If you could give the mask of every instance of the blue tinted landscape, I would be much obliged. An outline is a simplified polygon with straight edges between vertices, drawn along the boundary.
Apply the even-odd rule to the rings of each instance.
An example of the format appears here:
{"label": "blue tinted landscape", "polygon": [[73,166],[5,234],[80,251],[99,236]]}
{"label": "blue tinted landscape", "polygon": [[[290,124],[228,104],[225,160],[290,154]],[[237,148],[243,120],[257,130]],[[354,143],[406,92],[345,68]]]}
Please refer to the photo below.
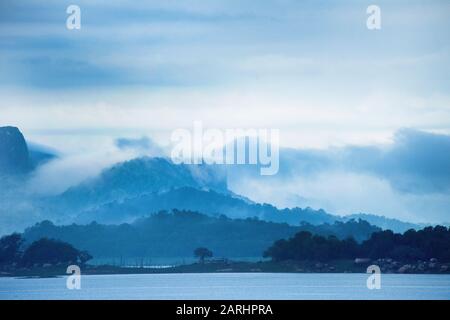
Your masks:
{"label": "blue tinted landscape", "polygon": [[[290,1],[251,1],[219,0],[205,3],[192,0],[137,3],[130,1],[79,1],[76,5],[63,1],[51,1],[41,5],[29,0],[1,1],[0,12],[0,299],[445,299],[450,299],[450,41],[449,4],[443,1],[379,2],[374,8],[351,0],[338,3]],[[80,274],[81,287],[73,289],[70,281]]]}

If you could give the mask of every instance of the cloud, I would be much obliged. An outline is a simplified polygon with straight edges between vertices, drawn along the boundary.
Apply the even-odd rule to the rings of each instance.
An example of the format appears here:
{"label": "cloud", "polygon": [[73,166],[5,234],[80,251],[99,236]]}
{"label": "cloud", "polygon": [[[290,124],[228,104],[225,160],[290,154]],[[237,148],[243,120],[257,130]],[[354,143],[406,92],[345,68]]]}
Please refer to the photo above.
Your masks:
{"label": "cloud", "polygon": [[256,201],[274,203],[280,207],[305,206],[320,208],[342,215],[361,212],[372,213],[417,222],[444,222],[450,219],[450,135],[432,133],[409,129],[402,129],[395,134],[392,143],[379,145],[332,147],[324,150],[280,149],[280,172],[272,177],[261,177],[254,168],[243,166],[233,166],[229,168],[229,185],[234,192],[242,194]]}
{"label": "cloud", "polygon": [[401,192],[422,194],[423,193],[444,193],[450,191],[450,136],[446,135],[430,133],[409,129],[405,129],[397,132],[395,136],[394,143],[385,150],[381,148],[350,148],[346,150],[345,155],[346,164],[348,169],[354,168],[354,170],[366,171],[384,178],[388,180],[394,188]]}
{"label": "cloud", "polygon": [[388,181],[395,190],[405,193],[444,193],[450,191],[450,135],[432,133],[411,129],[400,129],[394,136],[393,143],[386,145],[333,147],[323,150],[284,149],[280,151],[280,177],[284,179],[294,176],[313,176],[329,171],[337,171],[352,172],[358,174],[368,174]]}
{"label": "cloud", "polygon": [[124,150],[134,150],[139,153],[143,155],[154,157],[163,156],[165,155],[165,151],[161,147],[148,137],[142,137],[140,138],[119,138],[115,140],[115,144],[119,149]]}
{"label": "cloud", "polygon": [[390,84],[411,88],[448,88],[448,42],[442,41],[449,24],[446,14],[449,5],[438,1],[431,1],[425,6],[417,2],[406,5],[383,2],[379,4],[388,18],[384,20],[390,32],[369,33],[365,27],[365,6],[356,1],[321,4],[315,2],[286,0],[273,2],[249,1],[179,1],[161,0],[138,4],[134,1],[78,1],[82,14],[82,29],[73,33],[65,28],[66,8],[70,3],[65,1],[51,1],[43,5],[38,1],[2,1],[0,33],[2,48],[0,52],[0,67],[8,71],[5,76],[0,75],[0,84],[39,88],[63,89],[96,86],[182,86],[263,82],[267,81],[302,86],[321,84],[321,89],[337,87],[343,89],[358,86],[369,88],[375,84],[389,88]]}
{"label": "cloud", "polygon": [[450,191],[450,135],[430,133],[411,129],[402,129],[395,134],[393,143],[388,145],[361,147],[363,146],[349,146],[319,151],[313,150],[286,150],[282,156],[280,162],[284,171],[281,173],[286,176],[294,174],[303,175],[319,174],[324,171],[336,170],[373,175],[386,180],[398,191],[408,193],[444,193]]}
{"label": "cloud", "polygon": [[[449,61],[450,54],[448,4],[444,1],[379,1],[384,19],[381,32],[369,32],[365,26],[367,4],[354,0],[344,2],[231,0],[204,1],[194,0],[140,2],[123,0],[79,0],[82,13],[82,30],[70,32],[65,27],[67,1],[3,0],[0,6],[0,123],[18,126],[32,139],[63,151],[64,157],[41,169],[66,171],[65,167],[84,173],[81,167],[96,157],[98,137],[151,136],[156,131],[166,138],[176,128],[191,128],[193,121],[200,120],[210,128],[280,128],[282,146],[296,149],[283,150],[280,173],[286,184],[272,182],[304,203],[323,204],[339,210],[354,210],[358,204],[356,189],[365,188],[368,208],[408,214],[409,210],[394,199],[412,197],[416,212],[420,206],[419,197],[429,197],[423,203],[427,205],[448,191],[446,138],[422,132],[400,131],[387,146],[393,132],[404,127],[450,134]],[[123,151],[111,145],[113,154],[144,152],[146,141],[130,141]],[[369,206],[371,192],[384,195],[397,204],[383,208],[381,195]],[[248,194],[255,196],[260,189],[261,199],[275,197],[272,191],[263,192],[259,184]],[[339,186],[353,186],[350,199],[342,196]],[[327,190],[320,188],[333,175]],[[92,175],[106,163],[93,166]],[[435,207],[442,207],[439,199]]]}
{"label": "cloud", "polygon": [[[52,160],[40,166],[33,173],[27,182],[26,190],[31,194],[46,195],[56,195],[65,191],[70,187],[78,184],[90,178],[98,175],[104,169],[117,163],[132,159],[142,155],[144,151],[137,147],[126,147],[118,148],[110,140],[106,140],[103,144],[96,141],[96,150],[84,150],[80,148],[78,152],[66,153],[60,153],[58,158]],[[122,139],[122,144],[129,144],[133,145],[133,140]]]}

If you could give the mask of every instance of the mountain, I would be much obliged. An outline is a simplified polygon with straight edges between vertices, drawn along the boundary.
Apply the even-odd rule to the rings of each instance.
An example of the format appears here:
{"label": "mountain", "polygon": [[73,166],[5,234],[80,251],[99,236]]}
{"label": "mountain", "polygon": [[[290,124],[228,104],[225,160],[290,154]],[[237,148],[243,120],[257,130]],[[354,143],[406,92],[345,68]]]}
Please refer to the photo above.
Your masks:
{"label": "mountain", "polygon": [[[285,223],[299,226],[302,222],[314,225],[361,218],[375,225],[398,232],[402,232],[411,228],[420,228],[420,226],[382,217],[363,214],[342,217],[319,210],[295,207],[291,209],[280,209],[270,204],[254,202],[229,190],[227,182],[250,173],[259,177],[258,168],[250,166],[232,166],[242,168],[234,171],[225,166],[203,165],[176,165],[170,159],[143,157],[116,164],[106,169],[99,175],[70,188],[60,195],[48,197],[41,197],[25,194],[23,190],[30,173],[36,167],[56,157],[55,153],[47,148],[33,144],[28,144],[19,129],[14,127],[0,127],[0,216],[3,222],[1,227],[7,226],[24,227],[22,221],[38,221],[47,218],[60,223],[76,222],[87,223],[94,221],[101,223],[122,223],[163,210],[179,209],[202,212],[214,217],[225,215],[232,218],[241,218],[256,217],[267,221]],[[293,172],[287,172],[282,165],[280,173],[283,178]],[[277,184],[273,183],[272,188],[277,192]]]}
{"label": "mountain", "polygon": [[0,127],[0,175],[12,175],[25,174],[36,168],[38,166],[56,157],[55,153],[48,148],[34,144],[28,144],[20,130],[17,127],[8,126],[4,127]]}
{"label": "mountain", "polygon": [[228,190],[224,173],[216,167],[203,165],[175,165],[169,159],[143,157],[120,163],[103,171],[99,176],[83,183],[68,190],[58,198],[58,208],[51,211],[72,212],[74,221],[78,223],[88,223],[95,221],[102,223],[118,223],[129,222],[139,217],[148,215],[163,210],[170,210],[175,209],[197,211],[213,216],[225,215],[231,218],[239,218],[256,217],[267,221],[287,223],[298,226],[302,221],[315,225],[360,218],[380,227],[398,232],[402,232],[412,228],[419,229],[418,225],[367,214],[354,215],[342,217],[328,213],[320,209],[304,208],[280,209],[272,205],[255,203]]}
{"label": "mountain", "polygon": [[22,174],[28,172],[31,168],[31,164],[27,144],[24,137],[18,128],[14,127],[9,126],[5,127],[0,127],[0,174],[4,174],[8,175],[15,174]]}
{"label": "mountain", "polygon": [[349,215],[344,218],[349,219],[353,219],[357,220],[360,219],[364,220],[385,230],[389,229],[397,233],[403,233],[408,230],[413,229],[417,230],[423,228],[427,226],[426,224],[418,224],[406,222],[399,220],[371,214],[358,213],[360,214],[355,214]]}
{"label": "mountain", "polygon": [[[332,224],[337,221],[346,221],[359,216],[342,217],[328,213],[323,210],[315,210],[308,207],[304,208],[280,209],[270,204],[264,204],[256,203],[244,197],[235,194],[228,189],[226,175],[222,169],[216,166],[202,165],[176,165],[170,159],[142,157],[119,163],[102,171],[100,175],[68,189],[62,194],[49,199],[42,199],[38,206],[43,216],[47,215],[51,219],[60,223],[70,222],[87,223],[94,221],[101,223],[116,224],[133,221],[137,218],[161,211],[175,209],[197,211],[213,216],[225,215],[231,218],[241,218],[256,217],[263,220],[298,225],[303,222],[315,225],[326,223]],[[375,225],[390,228],[397,232],[417,226],[406,224],[402,226],[400,220],[395,224],[381,218],[366,216]]]}
{"label": "mountain", "polygon": [[111,225],[92,223],[85,225],[73,225],[57,226],[48,221],[37,224],[24,232],[24,238],[29,242],[45,237],[62,240],[70,243],[80,249],[87,250],[96,258],[171,258],[180,257],[187,258],[192,257],[193,251],[198,247],[204,246],[213,251],[216,257],[236,258],[241,257],[261,257],[263,251],[269,247],[276,240],[289,237],[302,230],[325,236],[333,235],[341,239],[353,237],[360,241],[368,239],[373,232],[380,230],[364,221],[354,221],[316,226],[305,224],[301,226],[292,226],[282,223],[274,223],[252,218],[242,219],[231,219],[225,216],[212,217],[195,212],[174,210],[172,213],[160,212],[127,224]]}
{"label": "mountain", "polygon": [[215,216],[225,215],[231,218],[242,218],[255,217],[264,220],[273,222],[288,223],[292,225],[299,225],[301,221],[313,224],[331,223],[342,220],[340,217],[331,215],[322,210],[314,210],[309,208],[303,209],[298,208],[290,209],[279,209],[269,204],[257,204],[229,193],[225,194],[212,190],[202,190],[190,187],[180,187],[182,188],[171,189],[166,191],[143,194],[139,196],[110,202],[82,212],[76,219],[77,222],[86,223],[93,221],[105,223],[119,223],[133,220],[133,219],[163,210],[170,210],[174,209],[196,211]]}
{"label": "mountain", "polygon": [[145,194],[157,192],[163,192],[174,188],[187,187],[197,188],[203,190],[216,190],[227,193],[228,192],[225,175],[221,175],[220,170],[213,166],[201,165],[197,166],[191,165],[174,165],[171,160],[164,158],[158,158],[142,157],[114,165],[110,168],[104,170],[99,176],[84,182],[81,184],[71,188],[58,197],[60,203],[72,209],[88,208],[113,201],[121,202],[128,198],[137,197]]}

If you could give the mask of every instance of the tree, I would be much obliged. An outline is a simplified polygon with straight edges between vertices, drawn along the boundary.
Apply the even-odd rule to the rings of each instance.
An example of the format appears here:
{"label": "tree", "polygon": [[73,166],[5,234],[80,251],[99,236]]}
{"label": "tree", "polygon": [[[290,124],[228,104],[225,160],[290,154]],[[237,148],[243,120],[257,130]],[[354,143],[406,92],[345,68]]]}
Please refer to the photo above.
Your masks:
{"label": "tree", "polygon": [[0,266],[9,265],[13,264],[19,261],[21,256],[20,248],[23,242],[23,240],[20,234],[15,233],[10,235],[2,237],[0,240]]}
{"label": "tree", "polygon": [[88,254],[90,253],[86,251],[80,251],[78,257],[79,262],[82,266],[86,264],[86,262],[92,259],[93,258],[92,255]]}
{"label": "tree", "polygon": [[35,264],[73,264],[83,264],[92,258],[87,252],[81,251],[81,252],[68,243],[51,239],[43,238],[32,243],[25,251],[23,255],[22,262],[24,265],[31,266]]}
{"label": "tree", "polygon": [[307,260],[322,261],[326,261],[336,259],[343,259],[354,258],[358,251],[358,243],[352,238],[341,240],[334,236],[322,237],[324,236],[313,235],[309,232],[305,231],[300,231],[291,238],[287,240],[282,239],[277,241],[269,248],[264,252],[263,256],[272,258],[275,261],[284,261],[288,260],[303,261]]}
{"label": "tree", "polygon": [[293,260],[297,261],[308,260],[316,260],[323,261],[341,259],[352,259],[358,256],[362,256],[374,259],[385,258],[390,258],[404,262],[430,259],[435,258],[442,262],[450,262],[450,229],[443,226],[436,226],[434,227],[427,227],[420,231],[409,230],[402,234],[396,234],[390,230],[386,230],[373,233],[369,239],[359,244],[352,238],[341,240],[334,236],[325,237],[311,234],[310,232],[304,231],[299,232],[291,238],[286,240],[282,239],[277,241],[264,252],[264,257],[269,257],[276,261],[280,261]]}
{"label": "tree", "polygon": [[201,247],[194,250],[194,256],[200,259],[200,263],[204,263],[205,259],[205,258],[209,258],[213,257],[213,253],[209,249],[202,247]]}

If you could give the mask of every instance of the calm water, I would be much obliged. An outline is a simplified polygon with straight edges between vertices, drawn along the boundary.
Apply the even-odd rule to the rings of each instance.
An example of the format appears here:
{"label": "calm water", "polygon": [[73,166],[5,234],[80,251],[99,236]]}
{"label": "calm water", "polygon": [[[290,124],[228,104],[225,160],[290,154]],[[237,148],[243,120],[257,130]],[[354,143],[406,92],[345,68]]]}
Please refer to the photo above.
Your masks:
{"label": "calm water", "polygon": [[450,275],[382,275],[382,288],[378,290],[368,290],[366,286],[367,274],[297,274],[263,273],[225,273],[223,274],[162,274],[140,275],[98,275],[82,276],[81,283],[81,290],[67,290],[66,285],[66,277],[41,279],[0,278],[0,299],[181,299],[334,299],[450,299]]}

